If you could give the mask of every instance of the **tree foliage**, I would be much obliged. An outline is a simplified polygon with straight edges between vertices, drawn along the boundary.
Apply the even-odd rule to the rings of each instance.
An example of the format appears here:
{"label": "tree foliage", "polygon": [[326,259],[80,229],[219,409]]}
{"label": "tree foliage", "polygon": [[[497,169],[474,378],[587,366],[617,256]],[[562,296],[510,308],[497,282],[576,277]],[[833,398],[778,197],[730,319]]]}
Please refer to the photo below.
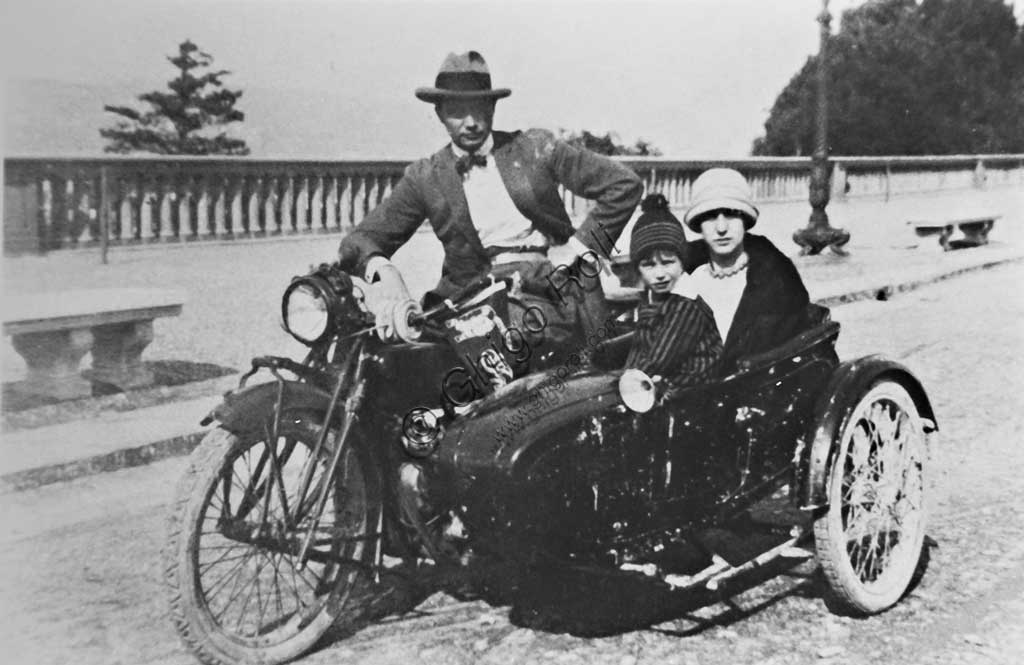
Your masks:
{"label": "tree foliage", "polygon": [[178,71],[178,75],[167,84],[169,91],[153,91],[139,95],[137,99],[149,105],[149,110],[139,111],[131,107],[105,105],[103,109],[120,117],[115,127],[100,129],[100,134],[109,141],[104,151],[118,153],[145,152],[164,154],[204,155],[209,154],[245,155],[250,152],[244,140],[228,137],[222,129],[229,123],[243,121],[245,115],[234,106],[243,92],[224,88],[221,79],[231,73],[226,70],[210,70],[213,58],[187,39],[179,45],[178,55],[166,58]]}
{"label": "tree foliage", "polygon": [[612,132],[607,132],[603,135],[598,135],[586,130],[568,133],[566,129],[559,129],[559,138],[576,147],[583,148],[602,155],[655,156],[663,154],[658,148],[644,139],[639,139],[632,145],[625,145],[621,143],[618,135]]}
{"label": "tree foliage", "polygon": [[[829,39],[828,51],[828,138],[830,153],[853,155],[1024,152],[1024,27],[1017,24],[1011,7],[998,0],[871,0],[843,14],[840,31]],[[755,140],[752,151],[755,155],[801,155],[813,152],[816,108],[816,70],[819,56],[810,57],[777,98],[765,126],[765,135]]]}

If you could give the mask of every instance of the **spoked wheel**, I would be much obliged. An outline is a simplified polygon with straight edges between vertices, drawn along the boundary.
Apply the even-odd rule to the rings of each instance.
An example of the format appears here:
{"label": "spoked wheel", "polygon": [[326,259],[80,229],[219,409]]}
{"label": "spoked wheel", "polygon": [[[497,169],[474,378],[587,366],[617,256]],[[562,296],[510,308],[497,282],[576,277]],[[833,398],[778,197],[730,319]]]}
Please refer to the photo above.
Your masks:
{"label": "spoked wheel", "polygon": [[[209,433],[193,454],[172,505],[165,551],[165,581],[171,596],[171,618],[185,643],[203,663],[277,663],[293,659],[309,649],[341,617],[358,615],[356,586],[369,579],[369,565],[374,555],[381,508],[376,477],[362,452],[350,446],[341,455],[323,512],[313,534],[306,563],[300,566],[299,553],[312,521],[313,507],[327,478],[328,451],[313,459],[319,425],[307,416],[282,416],[276,441],[267,433],[240,436],[221,429]],[[298,496],[303,474],[312,473],[307,497]]]}
{"label": "spoked wheel", "polygon": [[817,556],[839,610],[857,614],[877,613],[889,608],[901,598],[911,583],[921,556],[925,529],[925,490],[923,470],[927,452],[924,431],[916,405],[904,387],[895,381],[883,380],[876,383],[857,403],[843,427],[827,482],[828,510],[814,522]]}

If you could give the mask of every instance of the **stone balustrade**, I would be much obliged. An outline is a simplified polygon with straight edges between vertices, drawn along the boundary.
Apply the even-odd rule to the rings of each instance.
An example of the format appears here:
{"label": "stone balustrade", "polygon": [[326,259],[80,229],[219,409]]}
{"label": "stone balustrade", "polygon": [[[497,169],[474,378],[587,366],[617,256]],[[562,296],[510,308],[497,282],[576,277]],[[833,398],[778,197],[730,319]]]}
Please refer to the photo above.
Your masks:
{"label": "stone balustrade", "polygon": [[[5,255],[106,244],[123,245],[282,237],[308,234],[345,232],[388,195],[400,179],[408,160],[287,160],[209,157],[141,157],[107,156],[95,158],[67,157],[5,157],[4,238]],[[848,197],[890,197],[902,194],[976,187],[1024,186],[1024,155],[965,155],[934,157],[832,157],[832,200]],[[644,179],[648,191],[662,191],[676,209],[687,207],[693,180],[706,168],[724,166],[738,169],[749,178],[758,202],[797,201],[807,199],[810,158],[752,158],[736,160],[687,160],[660,158],[620,158]],[[574,218],[585,213],[590,203],[565,191],[566,207]]]}

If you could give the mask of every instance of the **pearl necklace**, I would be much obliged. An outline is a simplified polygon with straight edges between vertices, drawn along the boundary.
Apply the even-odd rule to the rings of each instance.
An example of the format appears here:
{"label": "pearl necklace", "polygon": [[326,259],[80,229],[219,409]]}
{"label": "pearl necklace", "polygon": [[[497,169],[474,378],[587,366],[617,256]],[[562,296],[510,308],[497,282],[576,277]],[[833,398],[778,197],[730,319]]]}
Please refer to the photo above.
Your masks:
{"label": "pearl necklace", "polygon": [[718,268],[714,262],[709,262],[709,271],[712,277],[718,279],[724,279],[732,276],[748,268],[749,258],[747,254],[743,252],[733,265],[727,268]]}

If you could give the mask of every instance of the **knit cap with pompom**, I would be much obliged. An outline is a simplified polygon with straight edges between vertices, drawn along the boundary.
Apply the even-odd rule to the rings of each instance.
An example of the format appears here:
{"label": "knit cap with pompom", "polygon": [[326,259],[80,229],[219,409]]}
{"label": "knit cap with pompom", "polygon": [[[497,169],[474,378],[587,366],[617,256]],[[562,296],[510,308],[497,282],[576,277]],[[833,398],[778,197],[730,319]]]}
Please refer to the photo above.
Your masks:
{"label": "knit cap with pompom", "polygon": [[647,196],[641,203],[642,213],[633,227],[630,242],[630,259],[635,263],[648,257],[658,250],[673,252],[683,259],[686,245],[686,239],[682,224],[670,211],[668,200],[659,192]]}

